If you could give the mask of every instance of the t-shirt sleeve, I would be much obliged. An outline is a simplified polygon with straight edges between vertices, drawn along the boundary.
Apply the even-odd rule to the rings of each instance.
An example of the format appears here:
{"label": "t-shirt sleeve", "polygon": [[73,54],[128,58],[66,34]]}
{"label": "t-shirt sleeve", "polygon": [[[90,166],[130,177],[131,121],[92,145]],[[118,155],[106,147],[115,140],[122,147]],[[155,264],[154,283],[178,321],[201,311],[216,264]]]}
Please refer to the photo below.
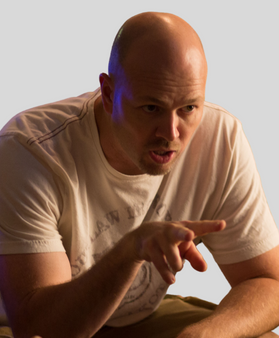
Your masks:
{"label": "t-shirt sleeve", "polygon": [[267,203],[255,162],[251,149],[240,124],[239,126],[233,146],[231,150],[231,157],[227,167],[222,168],[227,172],[227,174],[219,204],[213,219],[223,219],[227,222],[227,226],[224,231],[208,235],[203,238],[203,242],[210,251],[218,264],[230,264],[250,259],[266,252],[279,244],[279,233]]}
{"label": "t-shirt sleeve", "polygon": [[46,163],[30,151],[30,147],[24,143],[20,143],[13,134],[0,136],[0,156],[1,160],[0,171],[0,254],[48,252],[61,252],[65,251],[58,228],[62,202],[61,193],[54,176]]}

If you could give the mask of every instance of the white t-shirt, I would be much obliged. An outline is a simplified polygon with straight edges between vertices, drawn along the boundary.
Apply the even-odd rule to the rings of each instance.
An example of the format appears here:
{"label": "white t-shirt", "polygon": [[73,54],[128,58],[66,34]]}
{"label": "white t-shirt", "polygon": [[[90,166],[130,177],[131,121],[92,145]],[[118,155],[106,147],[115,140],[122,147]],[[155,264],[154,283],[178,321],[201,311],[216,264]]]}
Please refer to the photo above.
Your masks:
{"label": "white t-shirt", "polygon": [[[196,239],[197,244],[201,239],[211,252],[218,264],[227,264],[246,260],[266,252],[279,244],[278,230],[268,208],[250,148],[238,120],[219,106],[205,103],[203,118],[191,141],[171,172],[164,176],[153,176],[147,175],[129,176],[118,172],[109,165],[102,151],[94,116],[94,102],[100,94],[99,89],[92,93],[31,109],[16,116],[2,129],[0,136],[0,254],[48,252],[65,251],[71,264],[73,279],[89,268],[126,233],[138,227],[143,221],[158,220],[180,220],[225,219],[228,225],[224,231]],[[168,287],[152,264],[146,262],[119,307],[106,324],[114,326],[127,325],[143,319],[157,308]]]}

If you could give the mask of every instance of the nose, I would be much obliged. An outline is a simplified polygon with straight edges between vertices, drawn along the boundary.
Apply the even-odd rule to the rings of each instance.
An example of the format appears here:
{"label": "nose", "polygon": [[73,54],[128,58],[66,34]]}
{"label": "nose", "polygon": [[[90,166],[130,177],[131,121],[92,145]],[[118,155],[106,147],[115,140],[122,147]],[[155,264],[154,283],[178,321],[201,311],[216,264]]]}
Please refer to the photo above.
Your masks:
{"label": "nose", "polygon": [[179,118],[176,113],[177,112],[167,112],[164,114],[165,115],[160,117],[158,122],[158,126],[156,130],[156,136],[164,139],[168,141],[173,141],[177,138],[178,138],[180,134],[178,129],[179,125]]}

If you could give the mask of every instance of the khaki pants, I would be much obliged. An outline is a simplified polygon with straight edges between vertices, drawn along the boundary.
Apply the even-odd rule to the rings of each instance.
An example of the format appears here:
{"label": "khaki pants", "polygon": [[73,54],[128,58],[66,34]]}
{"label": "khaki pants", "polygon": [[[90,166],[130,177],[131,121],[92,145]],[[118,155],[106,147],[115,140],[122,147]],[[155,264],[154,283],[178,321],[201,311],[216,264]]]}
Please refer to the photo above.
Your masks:
{"label": "khaki pants", "polygon": [[120,328],[104,327],[94,335],[94,338],[121,338],[125,337],[140,338],[175,338],[186,326],[199,321],[209,316],[216,307],[217,305],[196,298],[190,297],[183,298],[177,296],[167,295],[162,302],[158,309],[151,315],[147,318],[135,324]]}
{"label": "khaki pants", "polygon": [[[104,327],[94,335],[94,338],[157,338],[170,338],[175,337],[182,331],[185,326],[198,321],[210,315],[212,311],[216,308],[216,305],[196,298],[190,297],[182,298],[177,296],[167,295],[157,310],[147,318],[135,324],[120,328]],[[7,327],[2,327],[0,330],[0,338],[5,337],[12,337],[11,330]]]}
{"label": "khaki pants", "polygon": [[[199,321],[209,316],[216,307],[215,304],[192,297],[187,297],[183,298],[178,296],[167,295],[162,302],[158,309],[151,315],[147,318],[135,324],[124,327],[116,328],[105,326],[93,336],[96,338],[172,338],[176,338],[179,334],[186,326]],[[0,327],[0,338],[13,338],[10,328],[6,327]],[[278,335],[271,333],[261,336],[263,338],[275,337]]]}

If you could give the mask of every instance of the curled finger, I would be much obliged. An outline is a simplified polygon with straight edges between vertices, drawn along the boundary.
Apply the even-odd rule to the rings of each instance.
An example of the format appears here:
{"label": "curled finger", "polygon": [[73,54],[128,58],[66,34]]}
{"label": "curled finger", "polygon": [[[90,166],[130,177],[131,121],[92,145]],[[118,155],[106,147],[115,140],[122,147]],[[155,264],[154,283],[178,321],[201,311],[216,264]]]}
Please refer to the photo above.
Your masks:
{"label": "curled finger", "polygon": [[148,261],[151,261],[154,265],[162,277],[165,282],[169,284],[174,284],[175,280],[174,272],[170,266],[164,254],[159,246],[160,245],[157,245],[152,247],[152,249],[149,253],[149,257]]}
{"label": "curled finger", "polygon": [[166,231],[162,232],[161,234],[157,236],[157,242],[161,250],[166,258],[167,263],[172,271],[175,273],[181,270],[183,266],[182,260],[180,252],[179,247],[178,247],[181,242],[190,243],[194,235],[192,231],[188,229],[184,228],[180,226],[178,228],[177,226],[171,227],[171,226],[166,228]]}
{"label": "curled finger", "polygon": [[188,250],[185,251],[184,254],[183,258],[187,259],[191,265],[194,269],[200,272],[206,271],[207,267],[207,264],[204,259],[200,252],[198,250],[195,244],[192,242],[188,249]]}

